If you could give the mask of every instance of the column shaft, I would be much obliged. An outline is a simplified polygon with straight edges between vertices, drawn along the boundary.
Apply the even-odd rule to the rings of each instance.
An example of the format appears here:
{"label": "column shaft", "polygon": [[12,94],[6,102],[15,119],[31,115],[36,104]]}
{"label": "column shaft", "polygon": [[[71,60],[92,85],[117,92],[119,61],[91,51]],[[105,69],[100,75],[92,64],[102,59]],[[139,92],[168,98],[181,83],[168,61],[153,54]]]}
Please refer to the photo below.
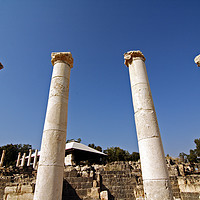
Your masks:
{"label": "column shaft", "polygon": [[152,97],[145,65],[145,59],[143,55],[140,51],[131,51],[125,54],[125,63],[129,68],[130,79],[132,94],[133,104],[135,116],[136,129],[137,133],[139,150],[140,154],[141,164],[145,198],[149,200],[171,200],[172,198],[171,188],[168,174],[164,152],[159,129],[155,110]]}
{"label": "column shaft", "polygon": [[33,165],[33,169],[36,169],[37,162],[38,150],[36,148],[35,155]]}
{"label": "column shaft", "polygon": [[31,161],[32,149],[29,149],[29,154],[27,164],[27,166],[30,166]]}
{"label": "column shaft", "polygon": [[3,150],[2,153],[0,164],[0,167],[4,166],[3,165],[4,160],[5,156],[5,152],[7,151]]}
{"label": "column shaft", "polygon": [[26,153],[24,153],[22,157],[21,163],[21,167],[23,167],[25,163],[25,161]]}
{"label": "column shaft", "polygon": [[62,196],[63,175],[64,167],[65,148],[66,142],[67,114],[68,106],[69,85],[70,77],[70,72],[72,65],[73,60],[71,54],[72,53],[52,53],[52,62],[54,66],[50,89],[47,109],[46,114],[45,122],[41,147],[41,151],[38,170],[37,174],[36,187],[35,191],[34,200],[61,200]]}
{"label": "column shaft", "polygon": [[20,164],[21,152],[19,152],[18,155],[16,166],[17,167],[19,167]]}

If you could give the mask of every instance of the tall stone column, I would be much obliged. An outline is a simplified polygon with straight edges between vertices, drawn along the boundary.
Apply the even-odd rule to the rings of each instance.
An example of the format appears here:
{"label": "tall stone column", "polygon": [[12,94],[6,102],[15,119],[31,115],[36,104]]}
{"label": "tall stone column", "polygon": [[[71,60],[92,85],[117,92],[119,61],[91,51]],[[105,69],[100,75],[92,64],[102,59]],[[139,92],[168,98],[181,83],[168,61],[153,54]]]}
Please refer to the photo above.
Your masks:
{"label": "tall stone column", "polygon": [[17,167],[19,167],[20,164],[21,152],[19,152],[18,155],[16,166]]}
{"label": "tall stone column", "polygon": [[159,129],[155,110],[152,97],[145,65],[145,58],[143,54],[139,51],[130,51],[124,54],[125,64],[129,69],[130,80],[131,86],[133,103],[136,127],[141,163],[145,199],[150,200],[173,200],[171,189],[165,157]]}
{"label": "tall stone column", "polygon": [[27,166],[30,166],[31,161],[32,149],[29,149],[29,154],[27,164]]}
{"label": "tall stone column", "polygon": [[42,141],[41,147],[41,151],[38,170],[37,174],[36,187],[34,196],[34,200],[61,200],[62,196],[63,175],[66,139],[67,120],[68,102],[70,75],[71,68],[73,67],[73,60],[72,56],[70,52],[60,52],[56,53],[52,53],[52,59],[51,61],[54,67],[53,72],[50,89],[47,109]]}
{"label": "tall stone column", "polygon": [[196,66],[200,67],[200,53],[199,55],[195,57],[194,62],[198,65]]}
{"label": "tall stone column", "polygon": [[23,167],[25,163],[25,161],[26,153],[24,153],[22,157],[21,163],[21,167]]}
{"label": "tall stone column", "polygon": [[7,151],[3,150],[2,153],[0,164],[0,167],[4,166],[3,165],[4,160],[5,156],[5,152]]}
{"label": "tall stone column", "polygon": [[33,169],[36,169],[37,162],[38,150],[36,148],[35,155],[33,163]]}

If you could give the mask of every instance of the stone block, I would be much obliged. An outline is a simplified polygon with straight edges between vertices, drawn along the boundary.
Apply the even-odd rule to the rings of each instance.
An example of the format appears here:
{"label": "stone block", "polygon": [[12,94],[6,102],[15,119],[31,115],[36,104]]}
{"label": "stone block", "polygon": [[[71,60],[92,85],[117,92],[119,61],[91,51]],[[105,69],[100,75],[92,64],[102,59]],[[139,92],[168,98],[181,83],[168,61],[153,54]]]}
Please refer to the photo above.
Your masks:
{"label": "stone block", "polygon": [[89,195],[91,198],[99,198],[100,196],[100,188],[98,187],[94,188],[91,188],[91,191]]}
{"label": "stone block", "polygon": [[26,193],[24,194],[20,194],[22,195],[16,194],[9,194],[5,196],[4,195],[4,200],[33,200],[33,192],[32,194],[30,193]]}
{"label": "stone block", "polygon": [[108,200],[108,191],[104,191],[100,192],[100,199],[103,200]]}
{"label": "stone block", "polygon": [[22,185],[21,190],[22,193],[33,193],[34,191],[33,192],[33,187],[30,185]]}
{"label": "stone block", "polygon": [[80,189],[76,191],[77,194],[81,196],[86,196],[87,194],[87,189]]}
{"label": "stone block", "polygon": [[10,194],[18,192],[17,191],[17,186],[12,187],[14,186],[7,186],[4,191],[5,194]]}

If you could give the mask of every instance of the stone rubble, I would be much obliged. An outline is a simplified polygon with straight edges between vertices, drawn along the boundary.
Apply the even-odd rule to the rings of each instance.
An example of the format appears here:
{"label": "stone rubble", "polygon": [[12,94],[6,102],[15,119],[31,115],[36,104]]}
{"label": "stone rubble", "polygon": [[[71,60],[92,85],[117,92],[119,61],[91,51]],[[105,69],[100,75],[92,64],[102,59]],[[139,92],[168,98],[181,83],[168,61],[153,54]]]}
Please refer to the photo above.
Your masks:
{"label": "stone rubble", "polygon": [[[117,161],[104,165],[94,165],[90,166],[86,165],[74,166],[66,166],[64,169],[62,200],[114,200],[134,200],[132,199],[144,200],[143,180],[142,179],[141,166],[140,162],[124,161]],[[0,168],[0,200],[13,200],[17,199],[24,200],[33,200],[33,196],[35,188],[36,176],[37,172],[32,166],[14,167],[5,168],[5,167]],[[173,196],[174,200],[194,200],[199,199],[200,193],[200,164],[181,163],[167,158],[166,161],[170,177],[170,181],[172,186]]]}

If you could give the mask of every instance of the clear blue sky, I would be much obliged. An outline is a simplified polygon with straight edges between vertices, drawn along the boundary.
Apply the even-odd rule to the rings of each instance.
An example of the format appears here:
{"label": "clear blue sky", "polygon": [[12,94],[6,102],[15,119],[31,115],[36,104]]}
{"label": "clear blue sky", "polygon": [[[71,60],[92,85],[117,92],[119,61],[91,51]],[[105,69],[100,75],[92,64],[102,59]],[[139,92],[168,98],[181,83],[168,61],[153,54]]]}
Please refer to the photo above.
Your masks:
{"label": "clear blue sky", "polygon": [[146,65],[164,147],[166,153],[176,157],[181,152],[189,153],[189,150],[195,148],[194,139],[200,138],[200,69],[195,64],[193,60],[196,55],[200,53],[200,1],[172,0],[147,0],[143,1],[127,0],[56,0],[31,0],[8,1],[0,0],[0,61],[5,67],[0,73],[0,146],[10,143],[24,143],[32,144],[33,148],[40,148],[42,134],[52,70],[50,53],[54,51],[71,51],[74,59],[74,67],[71,71],[68,118],[67,139],[76,138],[81,138],[84,144],[94,143],[105,148],[113,146],[118,146],[131,152],[138,150],[128,70],[124,63],[123,54],[130,50],[141,50],[146,58]]}

